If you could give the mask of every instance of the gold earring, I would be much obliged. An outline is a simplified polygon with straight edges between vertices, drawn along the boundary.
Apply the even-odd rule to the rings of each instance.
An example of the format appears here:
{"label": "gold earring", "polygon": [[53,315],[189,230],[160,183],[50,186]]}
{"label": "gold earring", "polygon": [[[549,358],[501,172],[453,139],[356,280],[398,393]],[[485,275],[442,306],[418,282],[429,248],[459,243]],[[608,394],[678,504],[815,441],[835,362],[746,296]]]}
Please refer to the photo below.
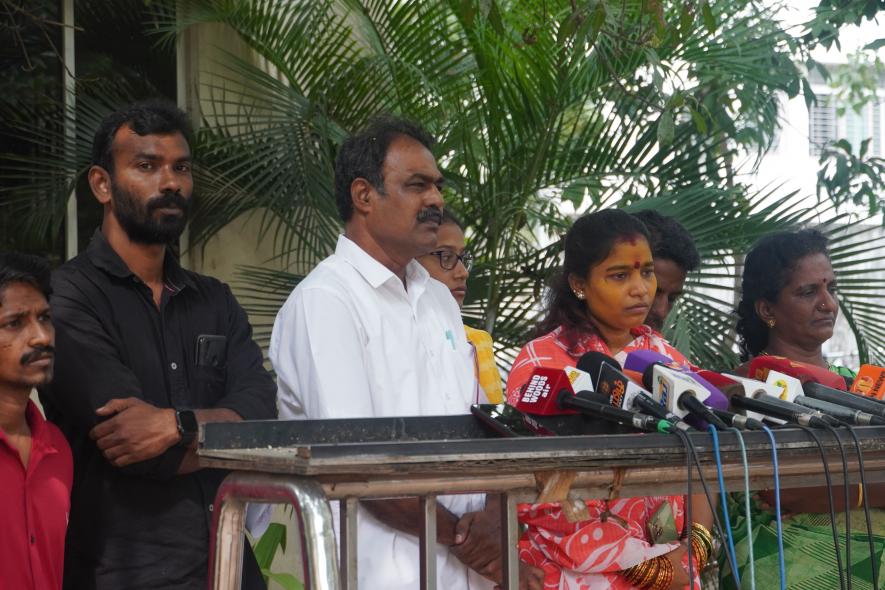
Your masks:
{"label": "gold earring", "polygon": [[775,327],[776,322],[774,318],[767,320],[766,323],[770,329]]}

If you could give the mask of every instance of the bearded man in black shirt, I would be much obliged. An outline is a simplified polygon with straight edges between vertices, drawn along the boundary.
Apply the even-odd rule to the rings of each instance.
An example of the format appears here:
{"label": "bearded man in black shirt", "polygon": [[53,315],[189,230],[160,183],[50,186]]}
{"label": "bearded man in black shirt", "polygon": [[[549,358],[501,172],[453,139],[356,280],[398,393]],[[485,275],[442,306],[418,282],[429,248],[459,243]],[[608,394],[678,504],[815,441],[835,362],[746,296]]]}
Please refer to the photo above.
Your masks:
{"label": "bearded man in black shirt", "polygon": [[[95,136],[88,184],[104,209],[102,225],[85,251],[55,272],[51,305],[56,331],[56,380],[40,394],[48,416],[60,426],[74,450],[75,472],[65,566],[65,589],[206,589],[212,502],[225,471],[200,469],[195,455],[198,423],[276,418],[274,382],[263,366],[262,352],[252,339],[248,319],[225,283],[182,269],[169,247],[183,232],[193,197],[189,125],[184,113],[169,103],[151,101],[134,104],[105,118]],[[253,556],[247,549],[243,588],[265,588]]]}

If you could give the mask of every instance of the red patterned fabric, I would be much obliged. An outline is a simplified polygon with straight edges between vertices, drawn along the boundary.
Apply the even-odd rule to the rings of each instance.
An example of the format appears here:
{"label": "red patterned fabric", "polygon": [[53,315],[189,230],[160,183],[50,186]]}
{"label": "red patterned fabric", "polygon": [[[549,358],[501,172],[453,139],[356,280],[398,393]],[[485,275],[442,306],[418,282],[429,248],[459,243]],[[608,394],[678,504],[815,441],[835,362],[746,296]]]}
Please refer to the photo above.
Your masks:
{"label": "red patterned fabric", "polygon": [[[651,545],[646,539],[645,522],[665,501],[670,503],[677,529],[682,531],[684,520],[684,496],[649,496],[636,498],[623,498],[608,502],[608,514],[604,523],[601,518],[606,509],[606,502],[601,500],[586,500],[590,518],[576,523],[569,522],[562,513],[559,503],[521,504],[518,510],[519,521],[529,526],[519,543],[520,559],[545,570],[545,588],[563,590],[626,590],[636,588],[620,575],[620,571],[676,549],[679,543]],[[699,571],[695,565],[695,579],[693,588],[700,588]],[[687,562],[683,558],[683,566],[687,568]]]}
{"label": "red patterned fabric", "polygon": [[[602,338],[591,332],[580,332],[560,327],[551,332],[531,341],[524,346],[515,360],[508,377],[506,386],[508,403],[515,404],[521,387],[528,381],[533,370],[537,367],[562,368],[576,365],[581,356],[590,351],[595,351],[610,355],[610,350]],[[614,357],[622,365],[628,353],[637,350],[655,350],[682,364],[690,365],[687,359],[658,333],[648,326],[642,325],[630,330],[635,339]]]}
{"label": "red patterned fabric", "polygon": [[[685,496],[651,496],[646,497],[616,499],[608,503],[608,514],[603,522],[606,505],[604,500],[586,500],[589,519],[574,523],[567,520],[558,503],[523,504],[518,507],[519,521],[529,527],[519,542],[520,559],[545,570],[545,589],[568,590],[626,590],[636,588],[621,576],[620,571],[676,549],[679,543],[651,545],[647,538],[646,521],[665,502],[669,502],[679,531],[683,529]],[[609,348],[599,336],[593,333],[578,332],[561,327],[524,345],[514,364],[507,382],[508,402],[515,403],[520,389],[536,367],[562,368],[575,365],[584,353],[594,351],[610,354]],[[644,325],[631,330],[634,339],[614,358],[622,363],[630,351],[649,349],[658,351],[681,363],[688,364],[687,359],[650,327]],[[700,589],[699,572],[696,566],[693,588]],[[687,561],[683,558],[683,565],[687,570]]]}

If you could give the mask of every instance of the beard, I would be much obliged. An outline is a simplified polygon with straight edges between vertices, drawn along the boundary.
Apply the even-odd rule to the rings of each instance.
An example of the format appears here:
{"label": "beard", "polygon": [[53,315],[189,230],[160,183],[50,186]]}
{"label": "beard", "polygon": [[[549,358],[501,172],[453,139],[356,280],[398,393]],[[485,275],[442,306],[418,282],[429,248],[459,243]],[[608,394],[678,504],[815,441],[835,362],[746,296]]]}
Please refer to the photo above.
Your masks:
{"label": "beard", "polygon": [[[134,194],[122,188],[112,180],[111,184],[114,215],[132,242],[150,245],[161,244],[165,245],[174,242],[181,234],[186,226],[191,205],[191,199],[183,197],[179,192],[166,192],[151,198],[145,203],[140,202]],[[164,208],[178,208],[182,214],[155,216],[155,211]]]}

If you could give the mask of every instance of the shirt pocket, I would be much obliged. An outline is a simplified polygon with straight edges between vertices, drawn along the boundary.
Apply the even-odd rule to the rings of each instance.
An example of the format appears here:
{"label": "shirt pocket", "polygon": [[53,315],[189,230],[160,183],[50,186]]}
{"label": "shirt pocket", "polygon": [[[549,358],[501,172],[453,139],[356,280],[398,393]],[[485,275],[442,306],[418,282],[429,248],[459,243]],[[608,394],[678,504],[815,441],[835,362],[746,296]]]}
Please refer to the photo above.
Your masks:
{"label": "shirt pocket", "polygon": [[200,406],[211,405],[223,397],[226,391],[227,371],[227,339],[224,335],[204,334],[197,337],[194,363],[195,387],[197,400]]}

